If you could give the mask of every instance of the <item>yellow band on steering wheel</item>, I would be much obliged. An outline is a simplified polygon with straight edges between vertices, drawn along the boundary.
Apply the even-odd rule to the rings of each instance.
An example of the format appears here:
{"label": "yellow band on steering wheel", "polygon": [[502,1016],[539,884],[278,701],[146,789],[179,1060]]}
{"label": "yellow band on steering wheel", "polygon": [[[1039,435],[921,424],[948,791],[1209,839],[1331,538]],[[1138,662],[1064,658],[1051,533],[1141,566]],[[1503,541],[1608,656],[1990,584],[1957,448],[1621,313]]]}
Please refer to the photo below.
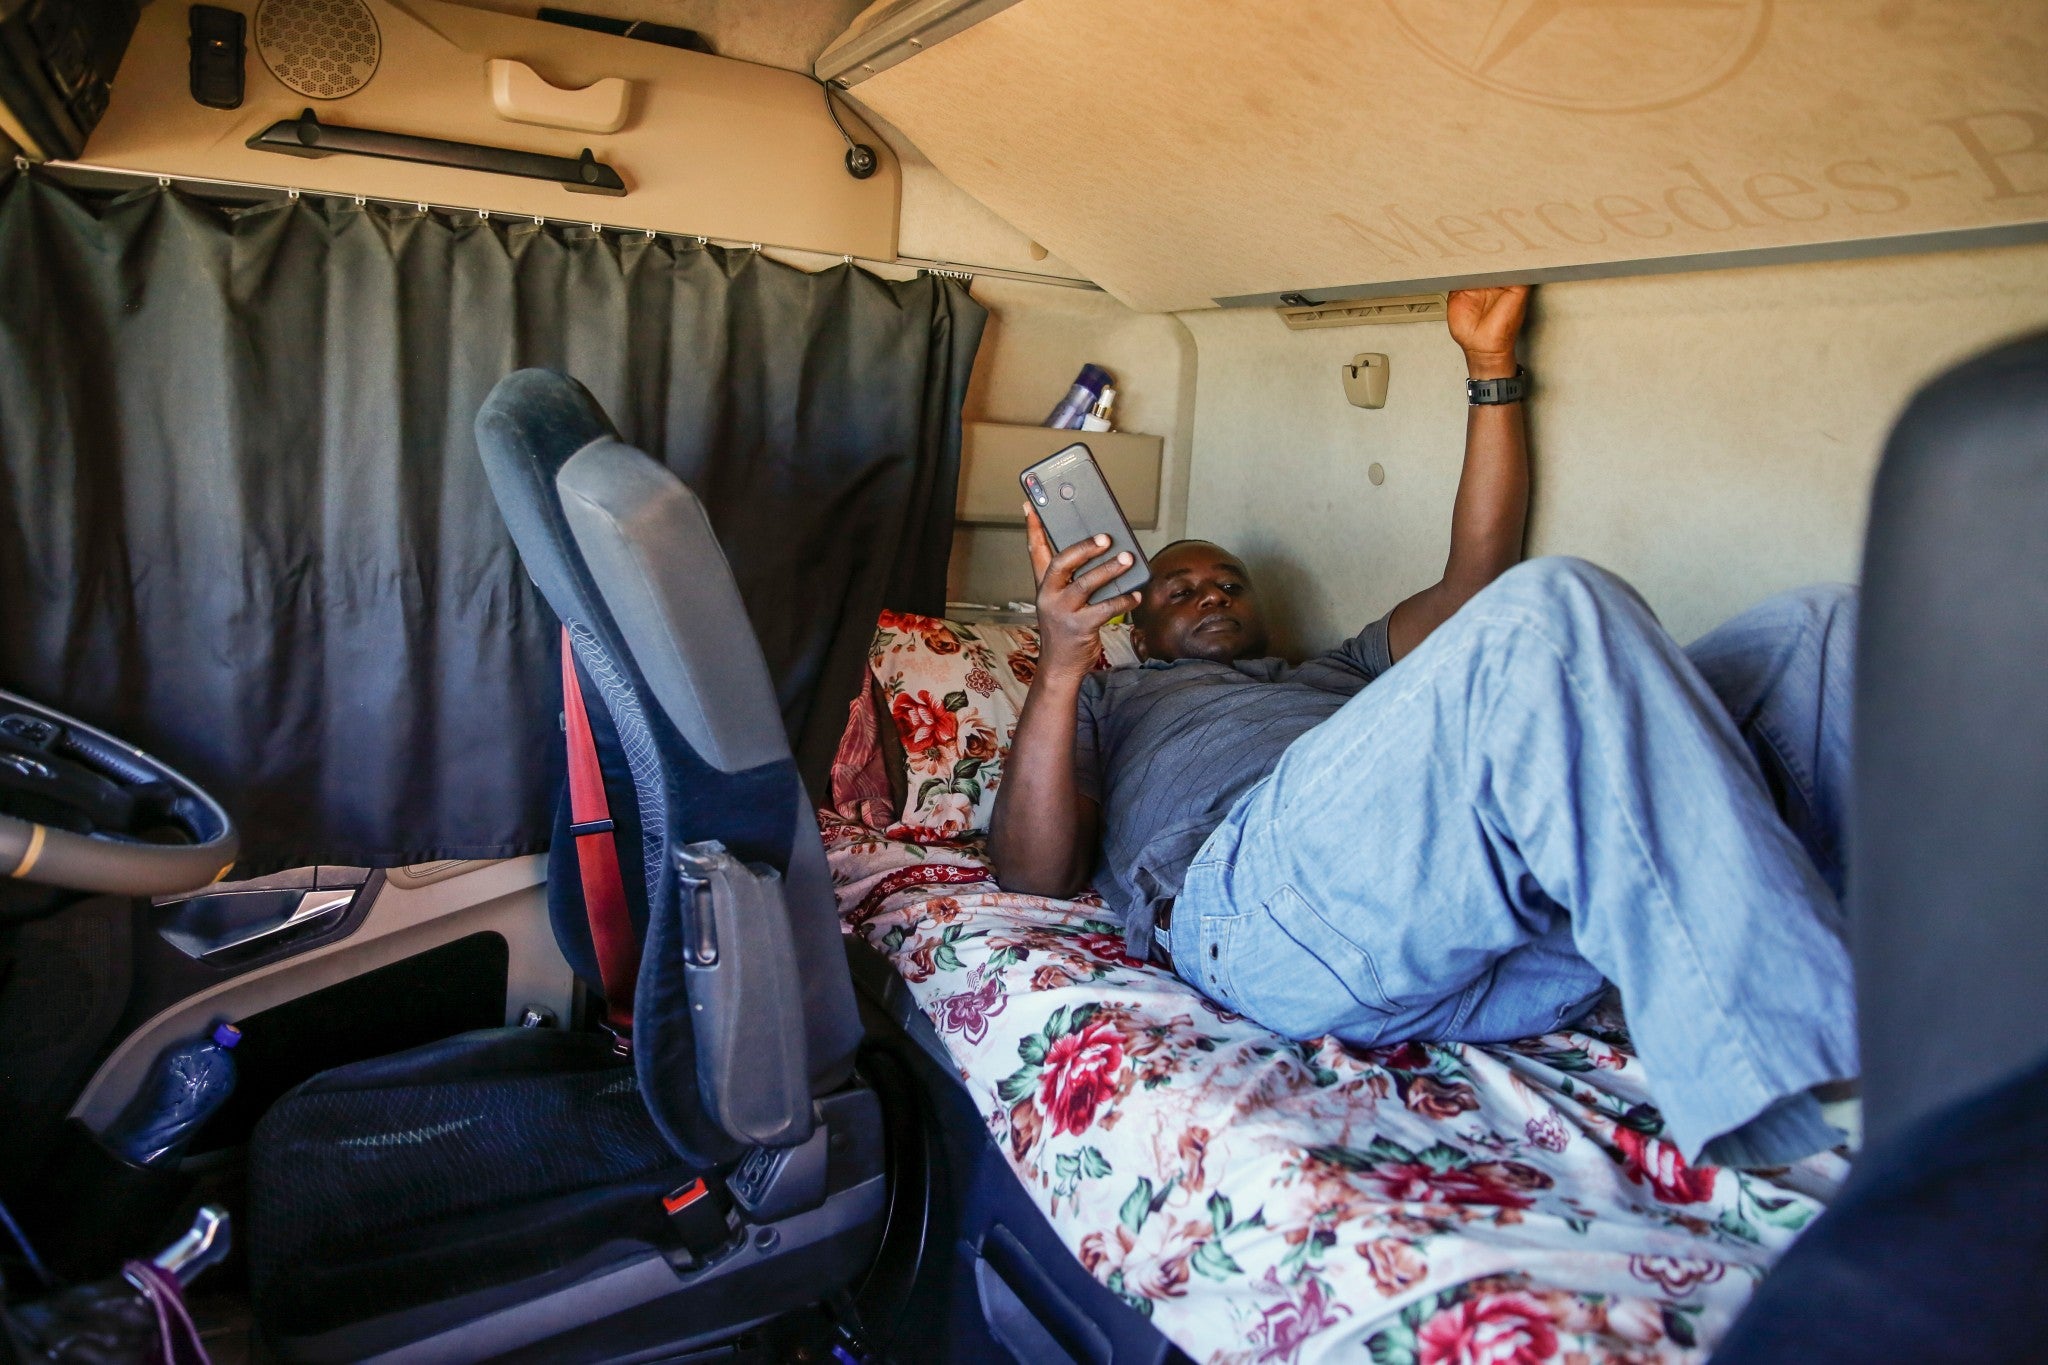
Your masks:
{"label": "yellow band on steering wheel", "polygon": [[8,875],[12,878],[24,878],[32,871],[40,856],[46,841],[46,828],[40,824],[32,824],[29,841],[21,858]]}

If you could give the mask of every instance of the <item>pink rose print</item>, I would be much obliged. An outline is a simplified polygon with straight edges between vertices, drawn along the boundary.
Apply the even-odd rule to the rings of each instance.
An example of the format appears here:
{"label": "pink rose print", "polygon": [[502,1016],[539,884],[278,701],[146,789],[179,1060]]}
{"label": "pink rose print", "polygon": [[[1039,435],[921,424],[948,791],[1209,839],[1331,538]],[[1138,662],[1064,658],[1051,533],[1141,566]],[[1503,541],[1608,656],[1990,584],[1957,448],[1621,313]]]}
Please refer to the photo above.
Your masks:
{"label": "pink rose print", "polygon": [[1360,1173],[1359,1178],[1385,1200],[1403,1203],[1484,1206],[1522,1210],[1532,1207],[1534,1202],[1523,1190],[1550,1188],[1552,1179],[1531,1167],[1515,1162],[1488,1162],[1440,1171],[1424,1164],[1412,1162],[1389,1162]]}
{"label": "pink rose print", "polygon": [[1418,1331],[1419,1365],[1544,1365],[1557,1355],[1558,1339],[1548,1311],[1538,1300],[1520,1291],[1479,1296],[1457,1304],[1432,1316]]}
{"label": "pink rose print", "polygon": [[1112,1091],[1124,1060],[1123,1038],[1109,1022],[1099,1022],[1055,1040],[1047,1052],[1039,1080],[1039,1102],[1051,1120],[1053,1134],[1083,1132],[1093,1123],[1096,1111]]}
{"label": "pink rose print", "polygon": [[1715,1167],[1689,1167],[1674,1145],[1625,1126],[1617,1128],[1613,1140],[1624,1156],[1624,1172],[1632,1183],[1646,1183],[1658,1200],[1668,1203],[1700,1203],[1711,1198],[1717,1175]]}
{"label": "pink rose print", "polygon": [[1426,1262],[1413,1246],[1396,1238],[1382,1237],[1356,1245],[1355,1251],[1366,1261],[1376,1287],[1384,1295],[1391,1297],[1420,1281],[1427,1272]]}
{"label": "pink rose print", "polygon": [[1723,1263],[1706,1260],[1693,1260],[1661,1254],[1631,1255],[1629,1266],[1631,1276],[1659,1286],[1669,1297],[1679,1297],[1700,1285],[1714,1283],[1723,1278],[1726,1268]]}
{"label": "pink rose print", "polygon": [[927,828],[940,837],[952,836],[968,828],[972,820],[973,804],[963,792],[940,792],[933,797],[929,811]]}
{"label": "pink rose print", "polygon": [[931,697],[927,690],[912,694],[907,692],[898,696],[892,705],[892,714],[906,750],[919,751],[944,747],[953,743],[957,732],[957,722],[954,715]]}
{"label": "pink rose print", "polygon": [[1075,941],[1075,946],[1083,952],[1113,965],[1140,967],[1146,965],[1143,960],[1130,956],[1125,938],[1118,934],[1091,933],[1080,934]]}

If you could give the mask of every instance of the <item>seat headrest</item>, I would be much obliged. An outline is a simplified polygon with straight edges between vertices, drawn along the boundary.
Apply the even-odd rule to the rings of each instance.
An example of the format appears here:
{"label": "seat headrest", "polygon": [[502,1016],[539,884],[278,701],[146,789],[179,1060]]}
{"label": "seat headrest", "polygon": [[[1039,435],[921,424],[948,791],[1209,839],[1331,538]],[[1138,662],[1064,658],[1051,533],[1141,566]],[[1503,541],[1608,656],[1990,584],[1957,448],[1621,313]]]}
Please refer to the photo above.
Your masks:
{"label": "seat headrest", "polygon": [[514,372],[493,387],[474,422],[478,447],[490,485],[526,570],[549,603],[566,620],[580,620],[607,633],[608,616],[576,550],[557,495],[555,481],[560,468],[590,442],[617,437],[601,406],[578,381],[553,370],[526,369]]}

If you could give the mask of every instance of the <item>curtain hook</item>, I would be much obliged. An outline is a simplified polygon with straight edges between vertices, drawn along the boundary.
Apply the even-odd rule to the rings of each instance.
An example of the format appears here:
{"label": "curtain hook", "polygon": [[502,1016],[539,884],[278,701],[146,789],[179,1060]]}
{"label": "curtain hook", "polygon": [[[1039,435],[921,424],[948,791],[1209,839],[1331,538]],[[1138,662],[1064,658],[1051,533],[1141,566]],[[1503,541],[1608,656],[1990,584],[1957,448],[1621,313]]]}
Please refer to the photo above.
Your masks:
{"label": "curtain hook", "polygon": [[425,202],[420,202],[416,204],[417,212],[421,215],[426,215],[429,211],[429,207]]}
{"label": "curtain hook", "polygon": [[367,207],[367,198],[363,195],[358,194],[353,196],[354,205],[359,208]]}
{"label": "curtain hook", "polygon": [[532,222],[537,226],[545,226],[545,220],[543,216],[534,214]]}
{"label": "curtain hook", "polygon": [[288,188],[287,191],[288,200],[293,201],[297,201],[301,196],[301,191],[297,188]]}
{"label": "curtain hook", "polygon": [[172,183],[170,177],[166,176],[158,176],[157,181],[159,188],[169,190]]}
{"label": "curtain hook", "polygon": [[854,260],[853,256],[850,254],[845,254],[843,257],[843,264],[852,265]]}
{"label": "curtain hook", "polygon": [[649,242],[654,242],[657,237],[657,233],[651,229],[645,231],[645,239]]}
{"label": "curtain hook", "polygon": [[490,220],[492,211],[486,210],[478,210],[478,217],[480,222],[486,222]]}
{"label": "curtain hook", "polygon": [[593,222],[589,225],[593,233],[602,236],[603,227],[599,223]]}
{"label": "curtain hook", "polygon": [[17,172],[26,173],[30,170],[32,164],[27,156],[18,154],[14,158],[14,162]]}

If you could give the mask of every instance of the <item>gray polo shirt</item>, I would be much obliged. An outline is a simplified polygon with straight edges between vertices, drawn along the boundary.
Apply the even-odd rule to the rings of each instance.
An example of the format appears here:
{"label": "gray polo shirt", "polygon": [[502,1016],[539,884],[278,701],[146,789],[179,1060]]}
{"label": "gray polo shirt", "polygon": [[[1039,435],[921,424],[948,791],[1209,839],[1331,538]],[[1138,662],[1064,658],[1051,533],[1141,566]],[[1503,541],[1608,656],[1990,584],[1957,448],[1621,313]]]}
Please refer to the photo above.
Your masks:
{"label": "gray polo shirt", "polygon": [[1274,658],[1218,663],[1205,660],[1148,661],[1141,666],[1093,673],[1083,684],[1078,712],[1076,770],[1079,787],[1102,808],[1101,858],[1092,883],[1122,920],[1131,953],[1148,953],[1157,906],[1178,894],[1186,867],[1238,798],[1272,771],[1284,750],[1392,666],[1384,617],[1338,647],[1296,667]]}

